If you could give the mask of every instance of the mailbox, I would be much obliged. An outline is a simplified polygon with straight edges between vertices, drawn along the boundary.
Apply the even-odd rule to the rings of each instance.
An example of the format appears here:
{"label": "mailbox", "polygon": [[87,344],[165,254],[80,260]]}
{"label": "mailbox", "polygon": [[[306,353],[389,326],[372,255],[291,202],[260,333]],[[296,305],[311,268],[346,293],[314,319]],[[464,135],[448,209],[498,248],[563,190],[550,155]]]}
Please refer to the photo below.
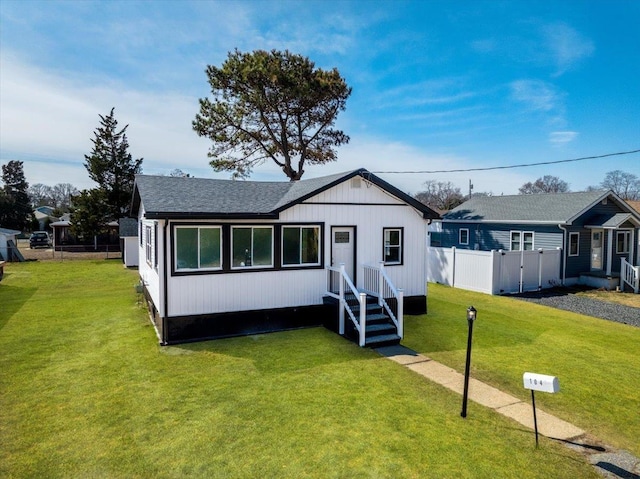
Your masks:
{"label": "mailbox", "polygon": [[527,372],[524,372],[523,378],[524,388],[534,391],[540,391],[550,393],[555,393],[559,391],[559,385],[558,378],[554,376],[545,375]]}

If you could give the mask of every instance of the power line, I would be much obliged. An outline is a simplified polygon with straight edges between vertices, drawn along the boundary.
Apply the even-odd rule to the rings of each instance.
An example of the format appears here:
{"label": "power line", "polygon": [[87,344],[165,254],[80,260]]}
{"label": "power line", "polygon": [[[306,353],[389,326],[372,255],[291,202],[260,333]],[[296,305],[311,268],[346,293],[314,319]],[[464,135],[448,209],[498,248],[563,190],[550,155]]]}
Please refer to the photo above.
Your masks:
{"label": "power line", "polygon": [[388,171],[372,171],[372,173],[381,174],[422,174],[445,173],[462,172],[483,171],[503,169],[509,169],[527,167],[573,162],[616,156],[626,155],[640,152],[640,148],[636,150],[626,151],[593,156],[562,160],[524,164],[501,166],[462,169],[440,170]]}

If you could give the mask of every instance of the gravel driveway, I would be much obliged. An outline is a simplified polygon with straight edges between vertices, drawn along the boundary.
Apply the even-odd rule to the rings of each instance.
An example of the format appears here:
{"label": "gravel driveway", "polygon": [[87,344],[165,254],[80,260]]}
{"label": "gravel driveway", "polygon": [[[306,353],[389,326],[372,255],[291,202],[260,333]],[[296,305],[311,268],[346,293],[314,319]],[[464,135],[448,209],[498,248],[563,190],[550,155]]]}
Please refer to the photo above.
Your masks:
{"label": "gravel driveway", "polygon": [[574,294],[567,291],[548,290],[539,292],[527,293],[513,296],[519,299],[532,302],[559,309],[575,312],[581,314],[640,327],[640,308],[632,307],[598,300]]}

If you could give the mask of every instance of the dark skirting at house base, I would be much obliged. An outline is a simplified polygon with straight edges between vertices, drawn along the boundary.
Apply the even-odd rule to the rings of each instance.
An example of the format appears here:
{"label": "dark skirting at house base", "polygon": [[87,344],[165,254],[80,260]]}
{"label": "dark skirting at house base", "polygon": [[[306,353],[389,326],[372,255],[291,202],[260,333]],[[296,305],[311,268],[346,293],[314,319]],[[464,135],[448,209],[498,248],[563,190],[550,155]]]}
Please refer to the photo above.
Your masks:
{"label": "dark skirting at house base", "polygon": [[[150,311],[162,345],[168,345],[266,333],[312,327],[323,326],[332,331],[337,331],[337,316],[336,305],[329,304],[260,310],[230,312],[224,313],[160,318],[157,310],[150,301]],[[426,296],[413,296],[404,298],[404,314],[424,314],[426,310]]]}

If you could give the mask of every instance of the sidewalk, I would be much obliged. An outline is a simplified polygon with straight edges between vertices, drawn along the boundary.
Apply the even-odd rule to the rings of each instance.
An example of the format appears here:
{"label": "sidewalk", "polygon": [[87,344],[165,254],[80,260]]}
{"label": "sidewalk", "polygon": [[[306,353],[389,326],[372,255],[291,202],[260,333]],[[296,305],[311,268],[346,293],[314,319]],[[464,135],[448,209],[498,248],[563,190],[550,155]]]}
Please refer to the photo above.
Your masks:
{"label": "sidewalk", "polygon": [[[584,441],[585,431],[548,413],[536,408],[538,430],[541,435],[562,441],[588,455],[589,460],[604,477],[640,479],[640,461],[625,451],[616,451],[611,448],[591,446]],[[375,349],[379,354],[408,368],[426,378],[462,395],[464,386],[464,375],[458,372],[410,349],[399,345]],[[516,421],[524,426],[533,430],[534,426],[532,404],[505,393],[470,377],[468,395],[469,400],[476,402]]]}

